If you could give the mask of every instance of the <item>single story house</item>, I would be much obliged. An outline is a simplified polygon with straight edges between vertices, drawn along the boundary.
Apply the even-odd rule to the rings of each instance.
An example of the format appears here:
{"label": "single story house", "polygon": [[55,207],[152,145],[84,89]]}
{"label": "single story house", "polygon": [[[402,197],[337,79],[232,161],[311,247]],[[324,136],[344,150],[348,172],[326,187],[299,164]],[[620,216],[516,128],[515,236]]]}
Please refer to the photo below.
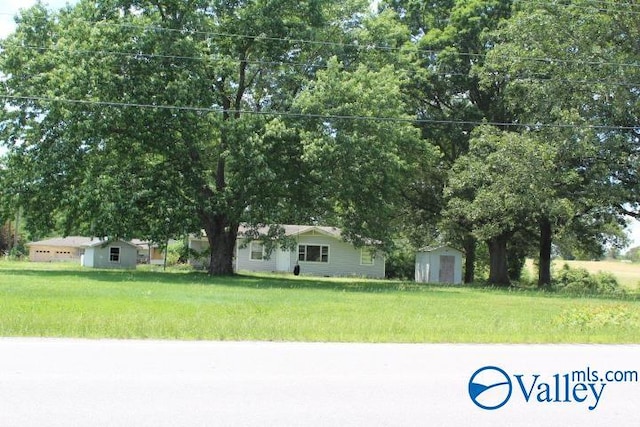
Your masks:
{"label": "single story house", "polygon": [[415,269],[415,281],[421,283],[435,283],[462,284],[462,278],[463,252],[449,246],[439,246],[437,247],[430,247],[422,249],[416,254]]}
{"label": "single story house", "polygon": [[134,244],[123,240],[116,240],[108,241],[96,239],[84,246],[84,253],[81,257],[81,264],[83,267],[98,268],[110,268],[135,269],[138,261],[138,253],[141,248]]}
{"label": "single story house", "polygon": [[[357,248],[343,239],[341,231],[334,227],[295,225],[282,225],[285,236],[294,239],[295,243],[293,250],[279,247],[270,254],[267,253],[262,242],[245,237],[246,228],[240,227],[236,244],[234,265],[235,271],[272,272],[292,272],[297,265],[301,274],[321,276],[350,276],[376,278],[385,278],[385,258],[383,254],[371,246]],[[189,248],[201,252],[208,248],[208,241],[205,237],[190,237],[189,242]]]}
{"label": "single story house", "polygon": [[[138,256],[138,263],[142,264],[163,265],[165,260],[165,252],[159,244],[150,242],[145,240],[136,239],[132,239],[130,242],[139,247]],[[169,244],[175,243],[175,240],[170,240]]]}
{"label": "single story house", "polygon": [[91,238],[80,236],[69,236],[67,237],[57,237],[29,243],[26,245],[29,249],[29,260],[32,262],[45,262],[74,261],[79,262],[84,251],[84,246],[92,241]]}

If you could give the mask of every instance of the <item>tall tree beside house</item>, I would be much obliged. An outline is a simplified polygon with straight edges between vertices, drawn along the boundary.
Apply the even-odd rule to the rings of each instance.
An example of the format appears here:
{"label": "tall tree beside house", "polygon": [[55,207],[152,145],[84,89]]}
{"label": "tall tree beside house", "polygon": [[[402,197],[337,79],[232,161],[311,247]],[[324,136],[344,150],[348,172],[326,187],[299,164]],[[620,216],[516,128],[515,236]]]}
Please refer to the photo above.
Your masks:
{"label": "tall tree beside house", "polygon": [[[518,5],[518,12],[495,34],[496,46],[487,56],[486,65],[479,75],[484,86],[503,85],[506,100],[518,114],[518,121],[522,123],[539,123],[547,126],[531,126],[545,143],[553,146],[556,153],[554,186],[557,195],[572,204],[572,215],[559,217],[544,209],[540,218],[539,286],[547,286],[551,283],[550,259],[553,238],[604,244],[606,236],[615,236],[624,225],[624,215],[638,216],[640,182],[638,178],[640,145],[637,126],[640,113],[638,98],[640,70],[637,66],[640,50],[638,43],[639,29],[635,14],[628,13],[635,3],[625,1],[599,2],[588,0],[575,0],[571,2],[553,3],[523,2]],[[555,206],[551,198],[545,206]]]}
{"label": "tall tree beside house", "polygon": [[279,84],[297,69],[286,65],[301,60],[301,47],[290,40],[308,39],[313,28],[323,23],[323,3],[318,1],[257,1],[241,2],[209,1],[84,1],[57,14],[49,14],[40,4],[22,14],[17,31],[3,43],[2,70],[8,77],[3,88],[11,108],[5,111],[3,125],[10,147],[8,166],[21,165],[21,176],[9,183],[35,224],[44,228],[53,226],[51,212],[67,211],[66,229],[79,228],[93,235],[126,236],[138,231],[161,240],[167,233],[204,228],[211,245],[210,274],[232,273],[232,256],[239,224],[250,209],[253,213],[276,202],[287,184],[277,172],[300,163],[296,146],[272,149],[278,142],[269,136],[277,131],[268,118],[254,113],[266,113],[276,101],[287,100],[289,87]]}
{"label": "tall tree beside house", "polygon": [[[357,23],[369,6],[366,2],[296,1],[119,1],[83,1],[54,15],[39,4],[21,14],[16,32],[1,43],[0,69],[7,77],[1,90],[8,107],[2,113],[2,133],[9,150],[5,164],[10,173],[3,174],[4,199],[24,207],[30,226],[44,230],[59,226],[66,232],[80,232],[98,236],[128,237],[134,233],[161,242],[172,234],[204,229],[211,245],[210,274],[231,274],[234,247],[240,223],[277,222],[285,216],[302,219],[299,212],[307,211],[309,220],[329,204],[350,236],[382,235],[383,220],[392,213],[383,197],[399,185],[396,173],[404,171],[406,161],[401,152],[416,134],[405,123],[326,120],[343,137],[348,173],[334,174],[334,166],[317,143],[326,132],[314,138],[315,125],[293,123],[292,114],[337,114],[332,109],[317,109],[317,99],[349,99],[360,108],[348,114],[370,115],[364,104],[385,101],[395,83],[383,81],[380,88],[365,79],[382,77],[362,69],[344,79],[334,64],[327,73],[341,81],[334,89],[350,91],[348,95],[324,92],[307,84],[317,70],[326,66],[331,48],[340,47],[346,57],[352,53],[347,45],[325,43],[327,37],[337,37]],[[366,205],[360,177],[381,187],[367,195],[382,203]],[[396,116],[399,103],[383,102],[374,115]],[[363,144],[368,144],[380,158],[375,160]],[[340,190],[323,198],[331,187]],[[319,34],[325,41],[312,42]]]}
{"label": "tall tree beside house", "polygon": [[[488,35],[511,15],[511,1],[497,0],[471,0],[467,1],[441,0],[425,2],[420,0],[383,0],[380,6],[382,10],[391,9],[395,11],[399,20],[411,31],[411,46],[406,49],[409,77],[402,89],[410,110],[418,120],[417,124],[423,138],[439,148],[442,153],[442,162],[439,176],[433,176],[429,169],[406,195],[413,207],[413,217],[427,224],[436,224],[446,204],[443,194],[447,173],[459,157],[467,153],[471,132],[480,122],[502,123],[511,121],[511,113],[502,100],[502,87],[498,85],[491,87],[480,85],[475,69],[482,66],[485,54],[493,47]],[[456,224],[449,223],[452,228],[444,230],[463,247],[466,255],[465,282],[473,282],[476,242],[471,223],[461,222]]]}
{"label": "tall tree beside house", "polygon": [[536,225],[540,217],[540,207],[552,199],[557,203],[554,208],[558,215],[568,215],[560,210],[571,210],[569,203],[561,203],[553,194],[554,188],[550,183],[553,178],[555,154],[552,146],[540,142],[535,136],[514,132],[506,132],[490,126],[483,126],[473,131],[469,153],[458,158],[452,169],[446,192],[448,202],[444,217],[445,227],[452,228],[451,224],[466,223],[471,224],[474,237],[487,243],[490,255],[489,283],[507,286],[510,282],[508,245],[516,233],[526,232]]}
{"label": "tall tree beside house", "polygon": [[438,150],[422,141],[409,116],[404,115],[405,107],[401,99],[400,86],[403,74],[389,65],[373,71],[364,65],[348,71],[335,58],[330,60],[327,69],[319,72],[317,78],[296,100],[294,105],[302,114],[314,116],[314,120],[307,119],[302,123],[301,134],[306,159],[319,176],[320,184],[316,196],[344,230],[345,237],[357,244],[364,244],[363,237],[384,243],[390,241],[394,233],[399,230],[398,213],[403,189],[413,181],[419,168],[428,162],[435,166],[439,157]]}

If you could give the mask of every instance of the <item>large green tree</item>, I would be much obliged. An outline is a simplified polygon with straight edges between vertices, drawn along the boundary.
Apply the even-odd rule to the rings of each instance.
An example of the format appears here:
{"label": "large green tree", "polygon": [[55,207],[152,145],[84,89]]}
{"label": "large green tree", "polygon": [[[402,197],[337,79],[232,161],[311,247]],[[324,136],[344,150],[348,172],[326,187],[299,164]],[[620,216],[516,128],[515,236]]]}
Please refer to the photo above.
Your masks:
{"label": "large green tree", "polygon": [[275,129],[267,127],[268,118],[259,114],[274,107],[285,109],[293,88],[289,81],[292,67],[283,65],[301,58],[290,39],[307,39],[313,27],[323,24],[321,2],[278,1],[225,2],[221,1],[103,1],[82,2],[53,16],[40,5],[22,13],[16,33],[3,42],[2,71],[8,76],[2,89],[9,104],[3,119],[4,138],[10,147],[4,191],[25,208],[30,224],[44,229],[52,227],[56,212],[62,212],[66,232],[73,229],[99,236],[126,236],[138,232],[159,240],[172,232],[204,229],[212,247],[210,273],[229,274],[232,270],[232,256],[239,224],[243,219],[254,220],[297,191],[293,176],[280,173],[298,165],[299,147],[274,136]]}
{"label": "large green tree", "polygon": [[[549,200],[555,200],[552,185],[555,153],[553,147],[542,143],[531,135],[514,132],[506,132],[492,126],[478,127],[473,133],[469,153],[458,158],[452,169],[446,191],[448,202],[444,218],[448,229],[460,222],[471,224],[472,232],[477,239],[487,243],[490,256],[489,282],[498,285],[510,284],[508,243],[517,232],[525,232],[530,228],[529,224],[538,222]],[[557,213],[563,206],[554,207]]]}
{"label": "large green tree", "polygon": [[429,162],[433,167],[439,159],[439,152],[419,139],[419,134],[406,114],[400,91],[401,73],[389,65],[378,70],[369,70],[364,64],[351,71],[345,70],[343,65],[335,59],[330,61],[326,70],[319,72],[316,81],[296,99],[295,105],[302,114],[314,116],[314,120],[306,119],[301,134],[306,159],[315,171],[320,187],[315,196],[325,204],[325,211],[333,214],[338,222],[345,227],[349,239],[357,243],[363,243],[362,237],[374,238],[381,242],[388,242],[400,226],[398,210],[402,204],[402,193],[404,188],[412,183],[419,169]]}
{"label": "large green tree", "polygon": [[[161,242],[170,234],[204,229],[211,247],[210,274],[231,274],[232,256],[240,223],[257,226],[287,220],[337,220],[353,240],[366,234],[383,241],[392,210],[390,200],[410,167],[408,147],[416,135],[406,121],[370,119],[396,117],[402,109],[396,90],[401,76],[372,57],[373,72],[353,64],[344,72],[328,59],[335,54],[358,61],[362,54],[343,41],[357,37],[368,4],[361,2],[247,0],[238,2],[194,0],[81,2],[55,14],[38,5],[20,15],[16,32],[2,43],[0,68],[6,76],[1,90],[6,106],[2,114],[2,138],[9,149],[2,175],[4,205],[22,206],[31,226],[45,231],[54,227],[101,236],[130,236],[135,233]],[[311,84],[317,70],[328,67],[317,83]]]}
{"label": "large green tree", "polygon": [[621,226],[624,214],[638,215],[638,117],[640,106],[638,99],[638,21],[626,12],[633,3],[575,0],[571,2],[521,3],[516,14],[494,36],[496,43],[480,73],[482,84],[488,87],[504,86],[505,99],[511,109],[517,113],[517,121],[537,133],[546,143],[555,147],[555,194],[571,202],[573,215],[558,217],[553,215],[554,198],[547,201],[548,211],[540,219],[540,266],[539,285],[546,286],[551,282],[550,261],[553,237],[575,234],[582,242],[589,242],[597,238],[603,243],[602,235]]}
{"label": "large green tree", "polygon": [[[380,2],[382,10],[391,9],[395,11],[399,19],[411,31],[411,45],[404,51],[408,63],[409,79],[403,87],[403,92],[423,138],[439,148],[443,154],[439,177],[434,175],[429,169],[407,195],[413,207],[414,217],[425,223],[436,224],[446,204],[443,194],[448,172],[458,158],[468,152],[471,131],[483,121],[494,123],[510,123],[511,114],[502,101],[502,88],[499,84],[492,87],[481,85],[476,70],[483,65],[485,55],[493,46],[489,36],[511,13],[511,1],[495,0],[440,0],[427,2],[416,0],[388,0]],[[447,234],[464,248],[466,255],[465,282],[474,281],[474,270],[476,241],[472,232],[472,224],[462,222],[455,224],[451,223]]]}

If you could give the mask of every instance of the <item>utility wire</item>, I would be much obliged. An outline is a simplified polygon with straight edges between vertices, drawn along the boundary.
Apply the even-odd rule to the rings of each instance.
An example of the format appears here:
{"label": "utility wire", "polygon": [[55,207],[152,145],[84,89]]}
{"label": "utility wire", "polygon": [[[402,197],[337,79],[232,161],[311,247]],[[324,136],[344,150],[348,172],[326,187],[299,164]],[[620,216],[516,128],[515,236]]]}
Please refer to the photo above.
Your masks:
{"label": "utility wire", "polygon": [[[104,21],[93,22],[75,20],[93,26],[115,27],[125,29],[133,29],[157,32],[177,33],[181,35],[200,35],[209,38],[236,38],[257,41],[263,41],[280,42],[295,45],[316,45],[326,47],[334,47],[344,49],[389,51],[398,52],[405,48],[401,47],[386,46],[367,43],[344,43],[268,36],[264,35],[254,35],[225,32],[202,31],[189,29],[175,29],[157,26],[138,25],[127,23],[116,23]],[[628,63],[571,59],[547,57],[531,57],[511,55],[497,55],[499,59],[529,61],[550,63],[575,64],[591,66],[612,66],[640,68],[640,62]],[[461,52],[455,52],[457,56],[473,58],[485,58],[485,53]],[[444,50],[428,49],[415,49],[416,52],[429,56],[437,56]],[[447,51],[447,55],[453,52]]]}
{"label": "utility wire", "polygon": [[476,126],[483,125],[491,125],[501,127],[523,127],[532,129],[549,128],[578,128],[600,130],[619,130],[640,132],[640,128],[636,126],[623,126],[561,123],[523,123],[493,122],[466,120],[423,119],[395,117],[348,115],[338,115],[269,111],[262,110],[226,109],[219,107],[207,107],[134,103],[57,98],[41,96],[25,96],[0,94],[0,98],[16,100],[91,105],[110,107],[170,110],[198,112],[203,113],[223,113],[286,117],[331,120],[349,120],[395,122],[406,123],[472,125]]}
{"label": "utility wire", "polygon": [[[241,62],[237,59],[217,57],[210,55],[205,55],[197,57],[192,56],[176,55],[156,54],[140,52],[128,52],[93,50],[65,50],[55,47],[50,47],[24,46],[23,49],[39,51],[46,51],[61,52],[71,55],[86,56],[109,55],[135,58],[172,60],[183,61],[209,61],[221,63],[226,62]],[[318,63],[307,63],[288,61],[268,61],[246,60],[242,62],[252,65],[272,67],[287,66],[303,68],[327,69],[327,65]],[[614,86],[633,87],[640,86],[640,82],[613,81],[607,80],[587,80],[561,79],[557,81],[568,83],[589,84],[601,84]],[[535,75],[523,77],[515,76],[507,76],[514,80],[552,81],[553,77],[537,77]],[[435,72],[430,75],[446,78],[455,77],[464,77],[469,75],[464,73]],[[356,66],[346,66],[344,70],[354,70]]]}
{"label": "utility wire", "polygon": [[[640,9],[636,9],[632,3],[622,4],[617,1],[613,2],[599,1],[595,1],[579,3],[570,2],[566,3],[556,3],[548,1],[524,0],[512,0],[514,5],[519,3],[524,5],[535,6],[546,6],[558,8],[589,10],[594,10],[595,8],[597,12],[604,12],[623,13],[629,15],[640,15]],[[614,6],[624,6],[629,6],[625,9],[616,7]]]}

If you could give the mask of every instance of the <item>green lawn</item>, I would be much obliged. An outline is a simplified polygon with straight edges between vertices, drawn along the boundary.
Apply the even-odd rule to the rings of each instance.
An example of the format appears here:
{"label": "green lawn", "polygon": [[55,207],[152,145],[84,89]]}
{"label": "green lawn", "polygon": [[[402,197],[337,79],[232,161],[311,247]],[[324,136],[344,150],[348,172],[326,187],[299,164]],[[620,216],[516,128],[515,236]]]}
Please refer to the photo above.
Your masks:
{"label": "green lawn", "polygon": [[623,300],[567,297],[530,291],[516,291],[461,287],[421,286],[408,282],[398,282],[266,276],[239,276],[228,278],[210,278],[203,273],[144,271],[100,271],[81,269],[74,265],[0,262],[0,336],[26,336],[235,340],[387,342],[537,343],[640,343],[640,302],[631,297]]}

